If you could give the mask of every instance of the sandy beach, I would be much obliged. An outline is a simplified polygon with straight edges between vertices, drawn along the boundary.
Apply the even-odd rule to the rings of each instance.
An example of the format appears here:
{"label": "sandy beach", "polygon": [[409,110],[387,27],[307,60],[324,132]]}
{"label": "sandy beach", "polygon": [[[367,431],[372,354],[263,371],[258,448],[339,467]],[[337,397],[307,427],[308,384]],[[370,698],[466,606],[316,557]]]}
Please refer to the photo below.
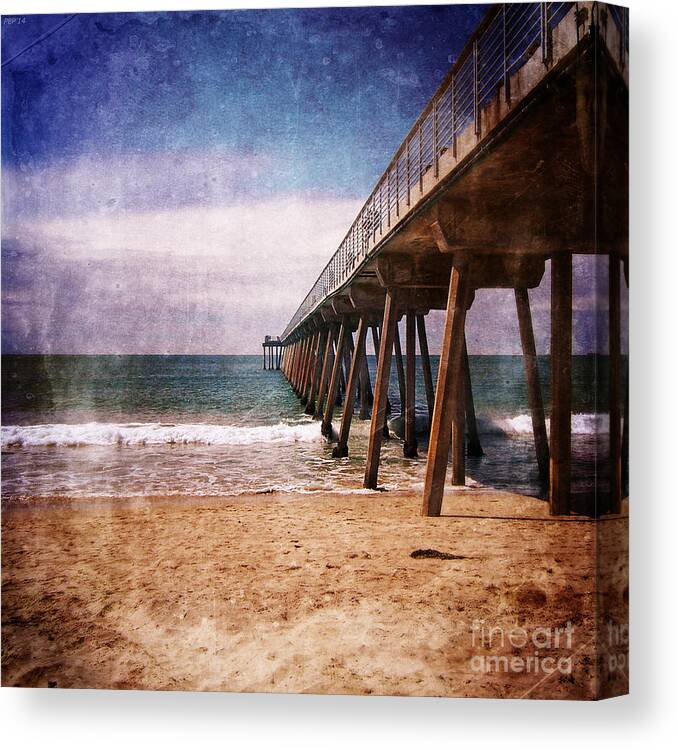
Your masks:
{"label": "sandy beach", "polygon": [[[6,507],[2,520],[2,684],[20,686],[508,697],[583,699],[626,691],[626,665],[607,653],[620,646],[619,631],[605,625],[628,621],[627,516],[595,521],[577,517],[549,519],[544,502],[485,489],[447,494],[441,519],[419,517],[419,493],[264,495],[233,498],[138,499],[73,503],[63,497],[42,508]],[[597,620],[601,647],[600,672],[604,687],[597,685],[594,646]],[[595,591],[595,547],[599,553],[600,592]],[[548,656],[550,672],[534,664]],[[571,660],[570,673],[563,670],[561,658]]]}

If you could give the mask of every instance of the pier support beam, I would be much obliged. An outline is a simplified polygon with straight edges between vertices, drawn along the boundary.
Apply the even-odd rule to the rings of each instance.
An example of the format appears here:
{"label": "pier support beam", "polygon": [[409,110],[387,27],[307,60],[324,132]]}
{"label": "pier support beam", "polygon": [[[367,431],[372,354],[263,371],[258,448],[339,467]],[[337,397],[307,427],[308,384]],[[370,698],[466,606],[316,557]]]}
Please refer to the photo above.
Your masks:
{"label": "pier support beam", "polygon": [[539,476],[544,482],[548,481],[550,460],[548,441],[536,350],[528,292],[527,288],[514,289],[520,333],[526,381]]}
{"label": "pier support beam", "polygon": [[310,347],[308,353],[302,385],[301,394],[301,401],[304,405],[308,403],[308,395],[310,388],[310,384],[317,354],[317,349],[320,336],[320,331],[316,331],[310,339]]}
{"label": "pier support beam", "polygon": [[296,344],[294,371],[291,384],[295,394],[298,394],[298,387],[299,375],[303,358],[303,352],[305,343],[305,339],[299,339]]}
{"label": "pier support beam", "polygon": [[297,370],[299,362],[301,340],[296,340],[294,346],[293,359],[291,367],[290,379],[290,383],[293,391],[295,387],[295,382]]}
{"label": "pier support beam", "polygon": [[570,510],[571,480],[571,410],[572,396],[571,375],[572,327],[572,256],[568,253],[557,253],[551,257],[551,410],[550,489],[549,493],[550,511],[552,515],[568,514]]}
{"label": "pier support beam", "polygon": [[348,441],[355,403],[356,393],[364,356],[366,335],[368,326],[364,315],[360,320],[348,378],[338,444],[333,450],[332,455],[336,458],[348,456]]}
{"label": "pier support beam", "polygon": [[327,345],[325,350],[318,391],[318,395],[314,417],[321,420],[324,412],[324,403],[326,399],[330,373],[333,366],[334,356],[334,348],[337,332],[336,324],[330,324],[328,335]]}
{"label": "pier support beam", "polygon": [[341,323],[330,381],[321,429],[323,436],[327,437],[331,437],[332,431],[332,420],[338,392],[339,384],[339,380],[344,354],[344,347],[346,346],[347,324],[344,318]]}
{"label": "pier support beam", "polygon": [[[463,443],[463,420],[464,408],[462,366],[463,344],[467,301],[470,296],[469,272],[467,259],[458,252],[455,256],[451,273],[434,408],[427,462],[422,511],[423,515],[439,516],[441,511],[450,442],[454,431],[453,460],[455,473],[458,474],[463,464],[463,447],[459,451],[459,443]],[[458,475],[454,480],[459,481]]]}
{"label": "pier support beam", "polygon": [[310,347],[310,342],[307,336],[302,339],[302,347],[296,385],[295,390],[297,395],[301,400],[302,392],[302,387],[305,374],[308,355],[308,351]]}
{"label": "pier support beam", "polygon": [[[378,326],[374,325],[372,327],[372,337],[375,353],[376,367],[378,372],[378,367],[380,347],[380,338],[378,328]],[[384,439],[390,439],[390,436],[387,417],[384,420],[383,433]],[[387,395],[386,402],[386,414],[388,415],[391,411],[391,406]],[[373,405],[372,414],[374,411],[374,405],[375,401],[373,396],[372,407]],[[376,371],[375,373],[375,389],[376,387]]]}
{"label": "pier support beam", "polygon": [[629,375],[627,369],[626,376],[626,391],[624,397],[624,427],[622,431],[622,492],[628,492],[629,480]]}
{"label": "pier support beam", "polygon": [[460,370],[453,403],[451,439],[451,484],[458,486],[465,486],[466,452],[466,391],[462,356]]}
{"label": "pier support beam", "polygon": [[297,395],[297,397],[301,396],[301,384],[304,377],[304,369],[306,365],[306,357],[309,345],[308,337],[304,337],[300,342],[299,353],[299,363],[297,367],[297,373],[294,382],[294,391]]}
{"label": "pier support beam", "polygon": [[314,359],[308,396],[305,411],[306,414],[312,416],[315,412],[317,389],[318,391],[318,382],[321,366],[324,359],[324,353],[329,339],[327,328],[323,328],[319,333],[319,337],[317,349]]}
{"label": "pier support beam", "polygon": [[394,332],[394,342],[395,356],[400,402],[400,411],[401,417],[403,420],[405,416],[406,400],[406,390],[404,370],[402,351],[400,337],[399,328],[397,323]]}
{"label": "pier support beam", "polygon": [[345,378],[346,364],[345,355],[347,346],[342,346],[342,350],[341,361],[339,369],[338,386],[336,391],[335,406],[341,406],[343,402],[343,395],[345,388]]}
{"label": "pier support beam", "polygon": [[484,455],[478,432],[469,360],[465,333],[464,335],[463,350],[463,367],[465,398],[466,428],[468,438],[467,451],[468,456],[476,457],[480,457]]}
{"label": "pier support beam", "polygon": [[346,341],[343,350],[343,361],[342,368],[340,372],[340,385],[337,405],[341,405],[346,396],[351,365],[351,360],[354,348],[353,335],[351,328],[347,323],[346,334]]}
{"label": "pier support beam", "polygon": [[285,366],[285,377],[287,378],[287,382],[291,384],[292,382],[292,369],[294,361],[294,353],[296,344],[297,343],[293,341],[289,346],[287,353],[287,363]]}
{"label": "pier support beam", "polygon": [[425,315],[421,314],[417,316],[417,324],[419,344],[421,358],[427,406],[429,417],[429,430],[432,420],[435,396],[429,351],[426,332],[425,319]]}
{"label": "pier support beam", "polygon": [[[629,389],[631,385],[629,378],[628,360],[627,362],[624,383],[624,428],[622,431],[622,489],[628,492],[629,474]],[[624,272],[624,278],[627,290],[629,287],[629,261],[626,257],[623,262]]]}
{"label": "pier support beam", "polygon": [[364,487],[376,490],[381,446],[386,415],[386,408],[392,352],[398,316],[397,306],[398,302],[398,288],[389,288],[386,293],[386,297],[377,368],[374,390],[374,401],[368,447],[367,461],[364,480]]}
{"label": "pier support beam", "polygon": [[416,341],[415,316],[414,312],[408,311],[406,315],[406,384],[404,417],[405,421],[405,437],[403,447],[403,453],[406,458],[414,458],[418,457],[415,427],[416,411],[415,407],[416,389],[415,383],[416,371]]}
{"label": "pier support beam", "polygon": [[303,402],[303,389],[308,366],[309,356],[312,343],[310,336],[306,336],[303,341],[303,346],[302,357],[298,376],[297,391],[298,398]]}
{"label": "pier support beam", "polygon": [[300,397],[302,404],[306,405],[306,396],[308,385],[310,381],[311,364],[314,356],[314,352],[316,344],[316,340],[317,332],[312,335],[309,335],[307,341],[307,349],[306,356],[302,373],[300,389]]}
{"label": "pier support beam", "polygon": [[610,490],[608,508],[610,513],[619,513],[621,509],[622,487],[622,447],[621,398],[621,315],[620,280],[621,268],[620,259],[617,254],[610,254],[609,259],[609,402],[610,425],[609,430],[610,452]]}
{"label": "pier support beam", "polygon": [[308,347],[304,370],[302,374],[302,378],[300,398],[303,405],[307,404],[307,394],[310,383],[311,371],[315,355],[319,333],[317,330],[313,335],[308,337]]}
{"label": "pier support beam", "polygon": [[369,408],[373,401],[373,397],[369,372],[366,347],[364,347],[362,356],[359,382],[360,394],[360,404],[359,419],[364,420],[369,419]]}

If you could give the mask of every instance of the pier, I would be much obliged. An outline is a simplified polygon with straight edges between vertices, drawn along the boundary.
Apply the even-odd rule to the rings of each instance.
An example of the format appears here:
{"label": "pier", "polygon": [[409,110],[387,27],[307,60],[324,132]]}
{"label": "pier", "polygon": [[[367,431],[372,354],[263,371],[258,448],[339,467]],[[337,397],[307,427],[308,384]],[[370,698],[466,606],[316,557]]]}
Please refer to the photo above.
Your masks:
{"label": "pier", "polygon": [[[323,435],[336,441],[333,456],[347,456],[356,402],[362,417],[371,419],[364,487],[377,489],[381,444],[387,431],[388,391],[393,358],[401,396],[405,457],[427,461],[421,513],[430,516],[440,515],[449,463],[453,485],[464,485],[466,456],[483,454],[477,431],[464,323],[478,289],[503,288],[514,291],[515,308],[505,313],[517,316],[533,427],[536,465],[548,489],[550,514],[563,516],[571,512],[572,415],[573,255],[590,254],[607,255],[609,266],[609,393],[610,435],[610,492],[596,512],[619,513],[622,493],[622,460],[628,428],[622,416],[620,284],[628,281],[628,11],[598,2],[497,4],[490,9],[402,143],[342,241],[279,338],[264,342],[264,368],[267,350],[309,413],[321,421]],[[538,287],[549,262],[551,277],[551,400],[549,433],[536,352],[529,290]],[[422,456],[415,435],[415,385],[417,340],[430,420],[428,456]],[[433,383],[425,320],[432,309],[446,311],[437,380]],[[368,334],[374,343],[377,361],[376,378],[371,383],[365,354]],[[332,422],[341,407],[339,434],[332,433]],[[404,350],[397,325],[405,318]]]}
{"label": "pier", "polygon": [[279,370],[281,366],[282,348],[282,343],[279,336],[275,336],[266,335],[263,344],[262,342],[263,354],[263,370]]}

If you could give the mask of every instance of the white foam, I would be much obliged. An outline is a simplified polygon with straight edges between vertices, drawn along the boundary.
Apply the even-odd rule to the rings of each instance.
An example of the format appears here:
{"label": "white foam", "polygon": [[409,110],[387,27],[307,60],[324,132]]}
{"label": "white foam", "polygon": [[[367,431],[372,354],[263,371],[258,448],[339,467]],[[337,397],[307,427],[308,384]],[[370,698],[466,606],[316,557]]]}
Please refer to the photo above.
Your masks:
{"label": "white foam", "polygon": [[62,447],[170,445],[235,445],[280,444],[321,441],[320,422],[307,422],[296,424],[279,423],[275,425],[251,426],[252,427],[208,424],[185,424],[133,423],[125,424],[92,422],[83,424],[47,424],[24,426],[2,426],[1,442],[2,448],[13,447],[54,446]]}
{"label": "white foam", "polygon": [[[478,429],[481,434],[495,434],[518,435],[532,434],[532,420],[530,415],[522,414],[512,417],[492,419],[478,418]],[[596,414],[588,413],[584,414],[573,414],[571,420],[571,426],[573,434],[604,434],[609,432],[609,415],[600,413]],[[550,427],[550,420],[546,419],[547,432]]]}
{"label": "white foam", "polygon": [[[53,446],[58,447],[175,445],[233,445],[280,444],[319,442],[323,440],[319,421],[309,421],[295,424],[279,423],[275,425],[248,426],[205,424],[122,423],[47,424],[24,426],[2,426],[1,437],[1,448]],[[481,434],[527,435],[532,434],[532,423],[530,415],[522,414],[512,417],[490,419],[478,417],[478,429]],[[609,429],[609,418],[607,414],[574,414],[572,418],[572,431],[576,434],[608,433]],[[364,431],[368,429],[370,423],[366,421]]]}

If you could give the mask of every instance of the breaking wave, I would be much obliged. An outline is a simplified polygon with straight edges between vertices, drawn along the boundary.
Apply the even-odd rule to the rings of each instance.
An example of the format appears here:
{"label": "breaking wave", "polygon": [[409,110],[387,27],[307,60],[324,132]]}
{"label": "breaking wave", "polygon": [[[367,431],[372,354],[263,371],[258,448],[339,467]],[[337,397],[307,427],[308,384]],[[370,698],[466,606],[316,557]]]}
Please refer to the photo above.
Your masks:
{"label": "breaking wave", "polygon": [[[523,414],[513,417],[489,419],[478,417],[478,429],[480,433],[485,434],[523,435],[532,433],[532,420],[529,414]],[[571,419],[572,433],[577,434],[601,434],[609,432],[609,416],[605,414],[573,414]],[[550,420],[546,419],[546,426],[548,431],[550,424]]]}
{"label": "breaking wave", "polygon": [[[479,434],[490,435],[496,435],[519,436],[532,434],[532,422],[530,414],[522,414],[512,417],[477,417],[477,426]],[[573,414],[571,420],[573,434],[605,434],[609,432],[609,416],[605,414],[583,413],[585,414]],[[389,426],[393,432],[402,437],[404,433],[404,423],[402,417],[399,415],[389,420]],[[426,434],[428,430],[428,416],[420,412],[416,417],[416,430],[418,434]],[[550,420],[546,419],[547,432],[549,430]],[[367,427],[362,427],[363,431],[369,432],[369,422]]]}
{"label": "breaking wave", "polygon": [[[243,446],[261,444],[286,444],[319,442],[323,440],[319,422],[310,421],[295,424],[279,423],[275,425],[247,426],[207,424],[122,423],[46,424],[24,426],[2,426],[1,448],[22,447],[144,446],[171,445],[224,445]],[[532,433],[531,415],[522,414],[518,416],[492,419],[479,416],[477,421],[479,433],[489,435],[528,435]],[[574,414],[572,418],[572,431],[576,434],[608,433],[609,429],[609,418],[607,414]],[[369,433],[369,423],[357,422],[355,432]],[[395,433],[400,434],[400,418],[388,421]],[[427,420],[417,418],[417,430],[425,433]]]}
{"label": "breaking wave", "polygon": [[47,424],[24,426],[2,426],[1,442],[2,448],[15,447],[53,446],[60,447],[105,446],[189,445],[230,445],[281,444],[322,441],[320,423],[316,422],[254,426],[238,426],[207,424],[128,423],[124,424],[91,422],[83,424]]}

